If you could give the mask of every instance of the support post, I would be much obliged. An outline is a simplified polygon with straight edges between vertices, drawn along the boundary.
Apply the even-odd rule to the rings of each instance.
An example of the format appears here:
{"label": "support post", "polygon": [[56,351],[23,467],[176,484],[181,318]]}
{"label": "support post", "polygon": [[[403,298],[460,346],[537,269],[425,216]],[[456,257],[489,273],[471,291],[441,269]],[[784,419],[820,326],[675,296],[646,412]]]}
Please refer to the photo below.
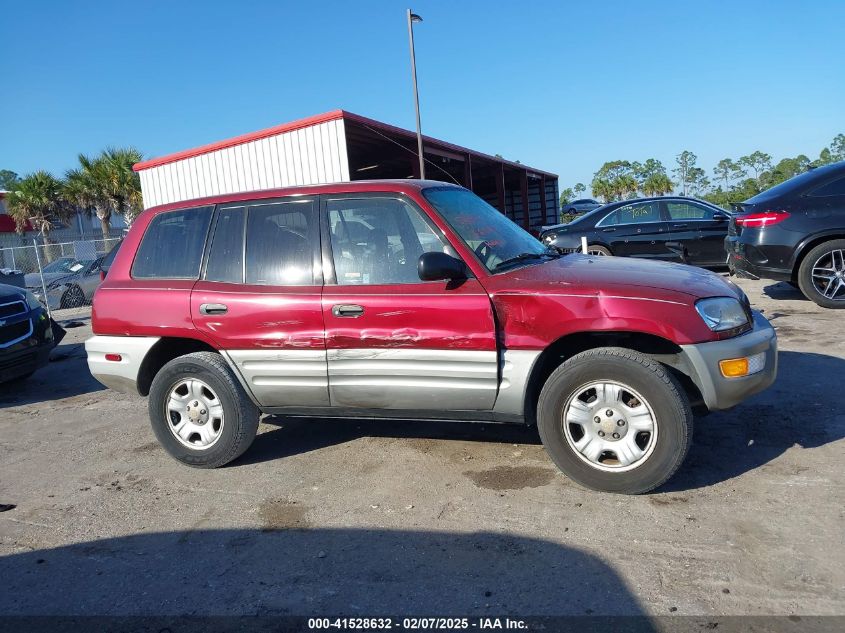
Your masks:
{"label": "support post", "polygon": [[527,171],[523,170],[521,173],[520,183],[523,214],[523,227],[527,232],[530,228],[529,206],[528,189],[528,184]]}

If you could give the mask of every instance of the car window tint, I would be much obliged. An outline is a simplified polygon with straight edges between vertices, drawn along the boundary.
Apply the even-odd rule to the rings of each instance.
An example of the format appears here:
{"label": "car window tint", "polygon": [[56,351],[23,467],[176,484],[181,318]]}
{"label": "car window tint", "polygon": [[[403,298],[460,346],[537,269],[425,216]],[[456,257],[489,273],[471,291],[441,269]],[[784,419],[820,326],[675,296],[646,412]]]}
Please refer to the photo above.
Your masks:
{"label": "car window tint", "polygon": [[136,278],[153,278],[192,279],[198,277],[203,250],[212,214],[211,206],[161,213],[150,222],[135,257],[132,268],[132,276]]}
{"label": "car window tint", "polygon": [[247,212],[246,239],[246,262],[245,271],[246,283],[264,285],[310,285],[314,283],[313,263],[315,250],[319,241],[312,201],[280,202],[250,205]]}
{"label": "car window tint", "polygon": [[206,266],[205,279],[211,281],[234,283],[242,283],[244,274],[243,267],[244,229],[245,207],[233,207],[219,210],[214,230]]}
{"label": "car window tint", "polygon": [[617,224],[632,224],[661,221],[658,203],[654,202],[646,203],[631,204],[620,207],[616,210]]}
{"label": "car window tint", "polygon": [[714,216],[715,210],[702,205],[686,202],[666,202],[670,219],[674,221],[679,220],[712,220]]}
{"label": "car window tint", "polygon": [[417,210],[401,200],[386,198],[358,198],[352,199],[331,200],[326,203],[335,271],[338,285],[387,284],[399,284],[420,283],[417,266],[419,257],[423,252],[436,251],[444,252],[444,245],[438,235]]}
{"label": "car window tint", "polygon": [[845,178],[841,178],[825,184],[811,192],[810,196],[815,197],[834,196],[845,195]]}
{"label": "car window tint", "polygon": [[605,217],[597,223],[597,226],[610,226],[618,224],[618,220],[617,211],[614,211],[610,213]]}

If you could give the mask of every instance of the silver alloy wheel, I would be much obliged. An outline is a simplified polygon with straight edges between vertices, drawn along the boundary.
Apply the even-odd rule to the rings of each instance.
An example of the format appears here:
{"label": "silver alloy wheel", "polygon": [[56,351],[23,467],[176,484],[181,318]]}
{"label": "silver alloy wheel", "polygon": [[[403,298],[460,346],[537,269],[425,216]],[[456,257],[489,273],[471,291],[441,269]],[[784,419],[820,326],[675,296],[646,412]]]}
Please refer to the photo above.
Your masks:
{"label": "silver alloy wheel", "polygon": [[841,249],[835,249],[821,256],[813,265],[811,274],[813,286],[823,297],[836,301],[845,301],[845,252]]}
{"label": "silver alloy wheel", "polygon": [[599,250],[590,249],[588,246],[588,251],[586,252],[590,255],[599,256],[606,256],[608,255],[604,252]]}
{"label": "silver alloy wheel", "polygon": [[168,427],[176,439],[186,447],[196,450],[205,450],[214,445],[221,436],[224,422],[223,406],[218,397],[206,383],[196,378],[182,379],[173,385],[165,409],[165,418],[169,422]]}
{"label": "silver alloy wheel", "polygon": [[656,418],[648,402],[630,387],[615,381],[606,380],[587,384],[575,390],[564,407],[561,421],[566,441],[579,457],[593,467],[604,471],[621,472],[630,470],[642,465],[651,455],[656,444],[658,429]]}

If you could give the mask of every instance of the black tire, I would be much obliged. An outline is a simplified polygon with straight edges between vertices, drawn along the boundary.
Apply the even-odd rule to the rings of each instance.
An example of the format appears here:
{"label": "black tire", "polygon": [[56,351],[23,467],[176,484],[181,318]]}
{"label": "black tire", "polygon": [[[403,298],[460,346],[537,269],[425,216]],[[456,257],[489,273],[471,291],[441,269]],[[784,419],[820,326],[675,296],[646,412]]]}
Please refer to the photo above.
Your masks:
{"label": "black tire", "polygon": [[[572,357],[555,370],[546,382],[541,392],[537,408],[538,430],[544,446],[552,460],[564,474],[584,487],[599,491],[628,494],[639,494],[647,492],[663,484],[675,473],[685,459],[691,443],[693,430],[693,416],[688,398],[678,381],[665,367],[649,358],[629,349],[607,347],[590,350]],[[639,466],[620,472],[600,469],[587,461],[567,441],[561,419],[566,404],[577,391],[592,382],[603,380],[617,381],[637,391],[652,409],[657,427],[656,439],[650,453]]]}
{"label": "black tire", "polygon": [[596,253],[600,255],[607,256],[611,256],[612,254],[611,250],[606,247],[599,245],[588,245],[588,252]]}
{"label": "black tire", "polygon": [[68,288],[62,295],[60,303],[60,308],[63,309],[80,307],[85,304],[85,299],[84,294],[80,287],[74,285]]}
{"label": "black tire", "polygon": [[[260,412],[249,398],[226,362],[219,354],[208,352],[198,352],[178,357],[165,364],[153,379],[149,395],[149,413],[153,430],[159,442],[172,457],[189,466],[200,468],[217,468],[230,462],[245,452],[254,440],[259,422]],[[177,440],[170,428],[171,423],[165,409],[171,392],[185,378],[198,378],[207,384],[217,396],[223,409],[223,422],[219,438],[214,444],[205,449],[197,450],[187,447]]]}
{"label": "black tire", "polygon": [[845,251],[845,239],[837,239],[820,244],[809,251],[802,261],[798,271],[797,279],[799,288],[806,297],[821,307],[836,309],[845,309],[845,295],[840,291],[836,299],[825,297],[823,293],[818,290],[813,282],[812,270],[815,263],[833,251]]}

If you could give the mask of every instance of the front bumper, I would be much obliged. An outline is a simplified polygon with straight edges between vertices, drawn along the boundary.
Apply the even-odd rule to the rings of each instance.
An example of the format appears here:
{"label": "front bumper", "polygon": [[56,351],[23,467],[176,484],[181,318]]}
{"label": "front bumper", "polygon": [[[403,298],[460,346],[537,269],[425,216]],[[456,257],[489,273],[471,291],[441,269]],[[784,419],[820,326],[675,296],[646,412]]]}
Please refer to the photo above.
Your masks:
{"label": "front bumper", "polygon": [[48,363],[50,353],[64,335],[64,331],[48,318],[46,311],[41,307],[25,315],[25,321],[31,323],[30,332],[26,337],[9,345],[0,345],[0,384],[30,374]]}
{"label": "front bumper", "polygon": [[[726,340],[681,346],[690,371],[689,375],[698,388],[708,409],[713,410],[723,410],[735,406],[750,396],[763,390],[774,382],[777,372],[777,337],[774,329],[765,317],[754,310],[753,315],[754,321],[752,330],[740,336]],[[727,378],[722,375],[719,364],[721,360],[749,357],[762,353],[765,357],[763,368],[757,372],[743,377]]]}

